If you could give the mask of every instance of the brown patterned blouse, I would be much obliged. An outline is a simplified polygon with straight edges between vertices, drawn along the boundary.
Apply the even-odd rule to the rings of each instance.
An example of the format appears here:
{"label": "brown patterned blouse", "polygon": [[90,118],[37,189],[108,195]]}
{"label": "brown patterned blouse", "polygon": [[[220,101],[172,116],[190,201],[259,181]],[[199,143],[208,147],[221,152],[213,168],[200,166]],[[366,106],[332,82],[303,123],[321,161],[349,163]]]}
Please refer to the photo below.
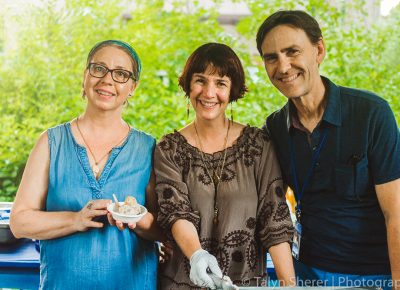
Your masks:
{"label": "brown patterned blouse", "polygon": [[[257,128],[246,126],[233,146],[227,148],[226,160],[216,198],[219,210],[217,225],[213,225],[215,189],[203,163],[199,149],[190,145],[178,131],[164,136],[156,147],[154,160],[156,177],[156,191],[159,207],[158,222],[171,237],[170,228],[177,219],[185,219],[193,223],[197,229],[202,247],[216,257],[223,272],[239,285],[244,281],[264,276],[265,268],[265,252],[270,246],[291,241],[293,232],[292,224],[282,185],[280,168],[272,145],[265,133]],[[190,267],[189,262],[174,242],[174,256],[166,263],[161,265],[159,277],[161,289],[199,289],[189,279]],[[224,151],[220,151],[213,154],[204,153],[204,159],[211,174],[222,162]]]}

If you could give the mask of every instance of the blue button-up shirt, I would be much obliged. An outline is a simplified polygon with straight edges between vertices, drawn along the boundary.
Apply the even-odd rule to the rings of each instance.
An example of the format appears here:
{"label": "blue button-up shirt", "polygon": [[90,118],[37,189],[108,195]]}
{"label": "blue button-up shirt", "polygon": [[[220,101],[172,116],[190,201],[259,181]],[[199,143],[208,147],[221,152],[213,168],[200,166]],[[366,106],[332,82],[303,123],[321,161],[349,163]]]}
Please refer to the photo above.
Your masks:
{"label": "blue button-up shirt", "polygon": [[[302,216],[301,221],[303,229],[300,254],[300,260],[306,264],[329,272],[360,274],[390,274],[390,268],[387,245],[385,221],[377,199],[374,185],[381,184],[400,178],[400,133],[392,111],[386,101],[370,92],[337,86],[328,79],[323,78],[326,89],[327,105],[321,121],[312,132],[308,132],[298,120],[295,106],[290,101],[282,108],[269,116],[264,127],[269,133],[275,144],[285,183],[295,190],[291,159],[295,155],[297,179],[301,189],[311,166],[312,154],[319,144],[322,132],[327,129],[327,138],[318,158],[310,180],[301,199]],[[294,154],[290,153],[290,140],[292,140]]]}

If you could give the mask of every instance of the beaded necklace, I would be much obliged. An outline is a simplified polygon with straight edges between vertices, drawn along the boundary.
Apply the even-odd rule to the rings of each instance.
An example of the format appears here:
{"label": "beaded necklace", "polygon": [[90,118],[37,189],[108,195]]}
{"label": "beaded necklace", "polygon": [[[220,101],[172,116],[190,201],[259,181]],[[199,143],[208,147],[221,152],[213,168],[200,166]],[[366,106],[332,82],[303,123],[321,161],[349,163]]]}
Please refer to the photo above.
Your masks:
{"label": "beaded necklace", "polygon": [[[199,136],[196,124],[196,122],[194,122],[195,133],[199,143],[201,159],[208,175],[212,182],[214,186],[214,213],[213,222],[216,226],[218,223],[218,216],[219,210],[217,200],[218,190],[220,183],[223,171],[225,164],[227,152],[227,142],[230,129],[230,121],[228,121],[228,127],[224,142],[224,155],[222,161],[221,168],[220,166],[221,158],[219,161],[216,168],[213,172],[213,175],[211,175],[207,165],[204,158],[204,152],[200,137]],[[219,170],[219,175],[218,173]]]}

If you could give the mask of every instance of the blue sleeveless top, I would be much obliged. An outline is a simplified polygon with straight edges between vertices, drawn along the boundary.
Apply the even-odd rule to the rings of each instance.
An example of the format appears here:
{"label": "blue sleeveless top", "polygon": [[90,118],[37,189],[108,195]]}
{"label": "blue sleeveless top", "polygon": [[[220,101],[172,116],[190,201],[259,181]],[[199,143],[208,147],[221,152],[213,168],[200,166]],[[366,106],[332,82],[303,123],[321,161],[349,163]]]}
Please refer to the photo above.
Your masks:
{"label": "blue sleeveless top", "polygon": [[[41,241],[40,250],[40,289],[131,289],[135,290],[156,289],[157,266],[158,262],[155,243],[141,238],[131,230],[119,231],[117,227],[109,225],[105,218],[103,228],[99,229],[92,228],[85,232],[79,232],[59,238]],[[142,132],[132,129],[122,146],[114,147],[99,179],[95,179],[88,160],[86,149],[78,144],[72,135],[70,123],[66,123],[48,130],[50,154],[49,184],[46,205],[46,211],[80,211],[90,200],[99,199],[111,199],[114,192],[121,201],[128,195],[134,196],[140,204],[145,205],[145,189],[149,181],[152,164],[152,155],[155,142],[154,138]]]}

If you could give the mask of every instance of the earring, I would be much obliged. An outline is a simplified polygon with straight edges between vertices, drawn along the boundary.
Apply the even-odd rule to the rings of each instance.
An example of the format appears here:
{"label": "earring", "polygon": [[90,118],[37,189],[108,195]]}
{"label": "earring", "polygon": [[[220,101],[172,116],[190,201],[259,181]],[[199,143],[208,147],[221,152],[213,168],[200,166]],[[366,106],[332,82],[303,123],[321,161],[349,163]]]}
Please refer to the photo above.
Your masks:
{"label": "earring", "polygon": [[81,95],[82,99],[85,99],[86,93],[85,95],[84,85],[82,82],[82,88]]}
{"label": "earring", "polygon": [[186,108],[187,113],[186,111],[187,115],[186,117],[188,120],[190,113],[190,100],[191,99],[187,98],[187,110]]}
{"label": "earring", "polygon": [[233,104],[232,106],[233,100],[230,104],[230,110],[231,120],[232,124],[234,120],[233,109]]}

